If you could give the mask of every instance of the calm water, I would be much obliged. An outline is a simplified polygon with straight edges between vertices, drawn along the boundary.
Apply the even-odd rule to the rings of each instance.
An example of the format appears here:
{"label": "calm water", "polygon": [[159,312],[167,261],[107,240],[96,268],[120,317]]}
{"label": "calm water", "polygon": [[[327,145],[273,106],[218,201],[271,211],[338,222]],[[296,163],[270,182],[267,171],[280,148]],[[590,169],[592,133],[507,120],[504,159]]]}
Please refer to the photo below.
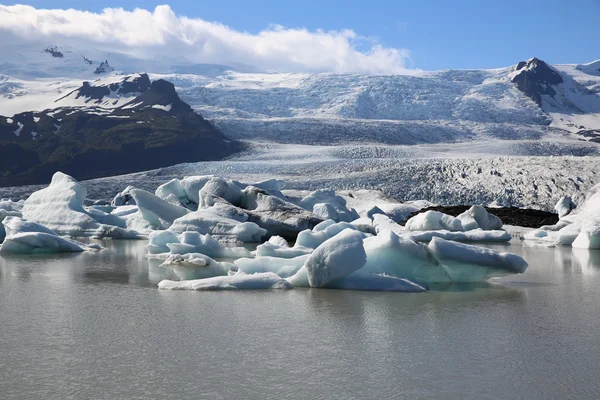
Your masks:
{"label": "calm water", "polygon": [[572,399],[600,399],[600,252],[522,247],[518,242],[505,247],[524,256],[532,265],[526,274],[505,279],[501,283],[418,294],[301,290],[262,292],[189,292],[156,290],[156,282],[173,273],[144,258],[144,242],[104,242],[111,249],[100,254],[0,258],[0,399],[138,399],[159,398],[274,399],[295,398],[318,399]]}

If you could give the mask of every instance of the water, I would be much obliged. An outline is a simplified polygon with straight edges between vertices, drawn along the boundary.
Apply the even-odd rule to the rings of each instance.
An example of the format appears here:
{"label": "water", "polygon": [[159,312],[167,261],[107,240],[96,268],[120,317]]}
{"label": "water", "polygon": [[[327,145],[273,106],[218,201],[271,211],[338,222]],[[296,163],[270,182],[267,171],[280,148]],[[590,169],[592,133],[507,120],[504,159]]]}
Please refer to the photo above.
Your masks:
{"label": "water", "polygon": [[232,399],[295,398],[318,399],[524,399],[592,399],[600,397],[600,380],[596,377],[600,359],[600,252],[524,247],[517,243],[505,247],[524,256],[532,264],[526,274],[503,279],[502,283],[460,287],[418,294],[307,290],[243,292],[157,291],[155,283],[170,273],[144,257],[144,242],[108,241],[109,251],[71,255],[0,258],[0,399],[144,399],[155,398]]}

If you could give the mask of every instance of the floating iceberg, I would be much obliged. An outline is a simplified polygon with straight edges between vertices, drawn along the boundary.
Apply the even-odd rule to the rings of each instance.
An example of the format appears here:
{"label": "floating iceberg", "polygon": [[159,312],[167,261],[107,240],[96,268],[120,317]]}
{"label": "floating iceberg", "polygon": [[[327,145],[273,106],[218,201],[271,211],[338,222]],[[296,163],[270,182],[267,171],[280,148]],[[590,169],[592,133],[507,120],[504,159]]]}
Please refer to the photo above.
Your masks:
{"label": "floating iceberg", "polygon": [[221,204],[217,204],[213,207],[200,209],[175,220],[169,230],[173,232],[180,233],[188,231],[194,231],[203,234],[207,234],[225,241],[255,243],[261,241],[262,237],[267,236],[267,230],[259,227],[256,223],[246,222],[247,215],[239,214],[236,209],[226,205]]}
{"label": "floating iceberg", "polygon": [[139,233],[127,230],[125,220],[97,210],[89,211],[84,208],[84,203],[87,193],[86,189],[73,178],[60,172],[55,173],[49,186],[33,193],[25,202],[22,211],[23,217],[29,221],[38,223],[45,226],[60,235],[76,237],[103,237],[126,238],[139,238]]}
{"label": "floating iceberg", "polygon": [[511,253],[498,252],[490,249],[449,241],[437,238],[433,238],[428,246],[432,254],[445,268],[453,282],[480,282],[488,280],[489,278],[521,273],[525,272],[528,266],[527,262],[523,258]]}
{"label": "floating iceberg", "polygon": [[487,212],[487,211],[483,206],[475,205],[469,209],[456,217],[461,223],[463,230],[468,231],[476,229],[481,229],[487,231],[498,230],[502,229],[503,224],[501,220],[496,216]]}
{"label": "floating iceberg", "polygon": [[183,217],[191,211],[183,207],[170,203],[151,193],[140,189],[132,189],[130,192],[131,197],[135,200],[137,206],[143,218],[155,229],[166,229],[170,227],[176,219]]}
{"label": "floating iceberg", "polygon": [[253,274],[247,274],[239,272],[230,276],[221,276],[203,279],[182,281],[177,281],[163,280],[158,285],[159,289],[180,290],[240,290],[292,289],[292,285],[284,279],[276,274],[270,272]]}
{"label": "floating iceberg", "polygon": [[562,215],[559,222],[556,225],[544,226],[539,229],[528,232],[522,237],[523,240],[540,241],[552,246],[557,245],[567,245],[575,248],[588,249],[600,249],[600,184],[593,187],[586,195],[586,199],[581,207],[575,209],[574,206],[568,197],[564,197],[556,204],[556,210]]}
{"label": "floating iceberg", "polygon": [[321,244],[308,258],[304,266],[308,274],[308,281],[311,287],[324,287],[330,282],[348,275],[364,266],[367,260],[361,233],[350,229],[347,229]]}
{"label": "floating iceberg", "polygon": [[425,211],[427,212],[420,213],[408,220],[405,225],[405,230],[416,231],[432,231],[437,230],[460,231],[464,231],[460,220],[456,218],[437,211]]}
{"label": "floating iceberg", "polygon": [[88,245],[52,234],[40,232],[25,232],[7,236],[0,248],[0,253],[7,254],[49,254],[71,252],[80,252],[88,250],[98,250],[101,248],[96,245]]}

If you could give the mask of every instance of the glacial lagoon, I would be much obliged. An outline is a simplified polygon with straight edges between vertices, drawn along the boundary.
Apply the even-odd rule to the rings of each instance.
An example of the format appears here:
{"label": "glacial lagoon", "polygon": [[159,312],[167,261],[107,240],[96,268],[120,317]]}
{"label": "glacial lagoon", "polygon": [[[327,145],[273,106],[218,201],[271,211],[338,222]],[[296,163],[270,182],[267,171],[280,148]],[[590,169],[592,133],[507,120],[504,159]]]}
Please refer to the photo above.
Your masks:
{"label": "glacial lagoon", "polygon": [[0,365],[3,399],[32,398],[56,399],[79,398],[109,399],[188,398],[308,399],[399,398],[422,399],[518,399],[528,395],[544,399],[596,398],[600,392],[597,369],[600,364],[600,251],[564,248],[526,247],[519,241],[484,246],[521,255],[530,263],[526,273],[493,280],[486,284],[442,286],[424,293],[390,293],[313,289],[207,292],[157,290],[159,280],[180,278],[175,271],[146,256],[145,241],[97,240],[106,250],[74,254],[5,256],[0,258]]}

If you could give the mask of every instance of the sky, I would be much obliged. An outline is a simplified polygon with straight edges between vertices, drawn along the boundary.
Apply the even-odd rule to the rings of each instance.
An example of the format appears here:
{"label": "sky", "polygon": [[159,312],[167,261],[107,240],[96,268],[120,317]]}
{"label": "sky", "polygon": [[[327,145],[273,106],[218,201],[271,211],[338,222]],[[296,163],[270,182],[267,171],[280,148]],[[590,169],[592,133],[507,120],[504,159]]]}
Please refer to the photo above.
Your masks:
{"label": "sky", "polygon": [[[170,14],[176,18],[216,23],[211,28],[198,24],[177,28],[170,22],[169,39],[161,42],[172,47],[175,39],[185,42],[188,50],[202,45],[201,55],[209,61],[244,62],[291,72],[312,71],[394,73],[415,69],[430,70],[504,67],[535,56],[551,63],[583,63],[600,59],[600,44],[598,26],[600,19],[600,0],[505,0],[501,1],[483,0],[343,0],[251,0],[192,1],[106,0],[39,0],[21,2],[37,9],[77,9],[102,14],[106,8],[122,8],[128,12],[140,7],[153,13],[160,4],[168,4]],[[133,46],[141,53],[140,44],[129,41],[121,46]],[[56,34],[73,38],[78,36],[70,30],[68,34],[61,31]],[[0,12],[0,30],[6,26]],[[152,43],[152,51],[161,51],[157,44]],[[82,19],[73,15],[71,25]],[[259,47],[254,44],[258,37],[263,41]],[[139,20],[139,24],[153,24],[148,20]],[[210,35],[216,39],[207,40],[201,35]],[[54,35],[51,30],[45,29],[43,34]],[[14,35],[24,37],[24,29]],[[7,16],[5,21],[14,20],[14,16]],[[110,28],[117,33],[120,26]],[[174,20],[171,16],[159,19]],[[63,16],[54,20],[63,22]]]}

